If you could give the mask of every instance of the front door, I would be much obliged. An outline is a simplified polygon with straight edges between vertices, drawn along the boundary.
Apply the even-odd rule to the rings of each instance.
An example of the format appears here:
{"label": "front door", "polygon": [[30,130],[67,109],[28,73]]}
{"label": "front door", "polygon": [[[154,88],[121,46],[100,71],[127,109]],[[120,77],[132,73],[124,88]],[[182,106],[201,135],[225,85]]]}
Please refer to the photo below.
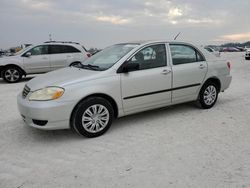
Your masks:
{"label": "front door", "polygon": [[[48,46],[46,45],[41,45],[33,48],[28,51],[22,56],[25,69],[25,70],[28,74],[37,73],[42,73],[50,71],[50,61],[48,53]],[[28,53],[32,54],[30,56],[26,56],[27,52]]]}
{"label": "front door", "polygon": [[159,44],[155,45],[147,46],[138,52],[132,57],[128,63],[138,63],[139,65],[138,70],[126,73],[121,73],[121,85],[124,113],[131,113],[144,110],[162,105],[171,103],[171,68],[167,64],[166,52],[166,48],[165,44]]}

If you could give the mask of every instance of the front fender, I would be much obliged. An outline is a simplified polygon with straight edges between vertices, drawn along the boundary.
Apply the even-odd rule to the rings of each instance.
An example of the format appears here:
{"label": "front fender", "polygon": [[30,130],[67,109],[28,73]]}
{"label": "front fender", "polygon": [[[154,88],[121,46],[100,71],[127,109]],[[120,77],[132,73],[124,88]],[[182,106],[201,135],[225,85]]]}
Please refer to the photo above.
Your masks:
{"label": "front fender", "polygon": [[76,105],[83,99],[91,95],[99,94],[103,94],[108,96],[112,98],[115,102],[117,106],[118,110],[118,116],[121,116],[123,113],[122,101],[121,96],[120,79],[120,75],[115,75],[113,76],[99,79],[78,83],[73,85],[69,85],[65,87],[65,92],[61,99],[59,100],[70,101],[74,101],[75,105]]}

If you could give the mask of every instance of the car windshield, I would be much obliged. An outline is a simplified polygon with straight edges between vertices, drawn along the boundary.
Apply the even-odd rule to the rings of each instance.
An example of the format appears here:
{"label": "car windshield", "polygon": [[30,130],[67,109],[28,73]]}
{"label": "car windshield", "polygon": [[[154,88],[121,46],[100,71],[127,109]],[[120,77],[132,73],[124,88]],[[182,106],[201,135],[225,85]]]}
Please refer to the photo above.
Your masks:
{"label": "car windshield", "polygon": [[82,63],[82,68],[89,69],[91,69],[99,71],[106,70],[113,66],[116,63],[129,52],[137,46],[139,45],[137,44],[118,44],[106,48],[100,52],[94,55],[90,58],[86,60]]}

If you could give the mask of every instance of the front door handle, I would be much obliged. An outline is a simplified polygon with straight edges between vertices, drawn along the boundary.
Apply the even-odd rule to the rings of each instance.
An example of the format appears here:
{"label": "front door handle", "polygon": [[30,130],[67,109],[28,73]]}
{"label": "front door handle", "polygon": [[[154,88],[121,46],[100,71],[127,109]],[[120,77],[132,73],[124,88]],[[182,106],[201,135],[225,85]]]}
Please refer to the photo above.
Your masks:
{"label": "front door handle", "polygon": [[201,69],[203,69],[207,67],[203,64],[200,64],[199,67]]}
{"label": "front door handle", "polygon": [[172,70],[168,70],[166,69],[162,71],[162,74],[165,75],[169,74],[171,71]]}

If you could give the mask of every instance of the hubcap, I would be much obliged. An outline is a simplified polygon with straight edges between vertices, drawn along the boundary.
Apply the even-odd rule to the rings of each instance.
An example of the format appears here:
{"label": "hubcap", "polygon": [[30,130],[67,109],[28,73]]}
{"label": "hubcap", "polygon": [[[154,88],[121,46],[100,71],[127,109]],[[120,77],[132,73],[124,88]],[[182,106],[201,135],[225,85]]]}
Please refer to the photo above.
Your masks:
{"label": "hubcap", "polygon": [[211,85],[207,87],[204,93],[203,98],[206,105],[211,105],[215,102],[217,93],[216,88],[212,85]]}
{"label": "hubcap", "polygon": [[96,133],[102,131],[107,125],[109,121],[109,112],[106,107],[100,104],[95,104],[97,105],[93,105],[88,108],[87,108],[83,114],[82,120],[82,124],[85,130],[91,133]]}
{"label": "hubcap", "polygon": [[4,75],[7,80],[11,82],[13,82],[19,79],[19,75],[20,76],[18,71],[15,69],[7,69],[9,70],[5,71],[5,75]]}

